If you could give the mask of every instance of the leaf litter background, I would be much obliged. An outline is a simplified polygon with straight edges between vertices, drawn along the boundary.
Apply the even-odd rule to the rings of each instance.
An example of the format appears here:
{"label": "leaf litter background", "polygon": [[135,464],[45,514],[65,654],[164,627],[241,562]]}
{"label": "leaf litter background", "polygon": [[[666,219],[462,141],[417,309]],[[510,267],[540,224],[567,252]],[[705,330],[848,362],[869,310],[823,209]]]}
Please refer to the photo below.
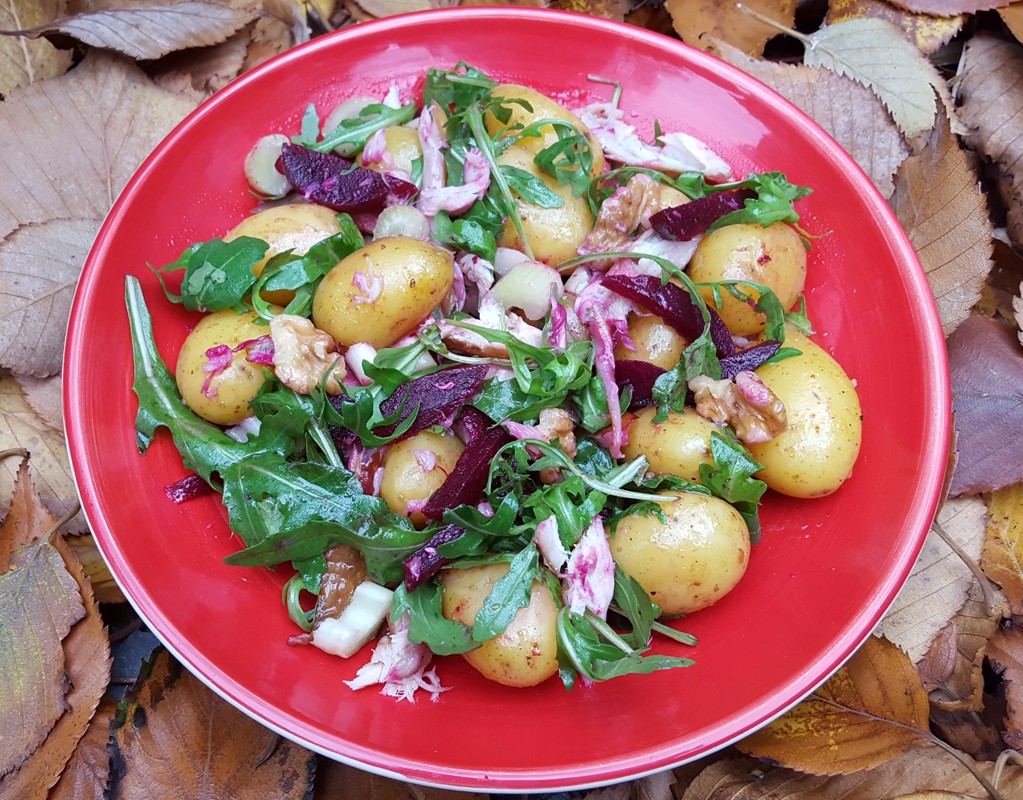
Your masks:
{"label": "leaf litter background", "polygon": [[[891,204],[918,252],[939,306],[951,363],[957,437],[949,462],[948,495],[908,584],[876,632],[846,666],[809,698],[771,725],[723,752],[674,770],[610,788],[549,796],[590,800],[752,800],[756,798],[1023,798],[1023,605],[1023,82],[1023,2],[985,0],[749,0],[744,8],[719,0],[549,0],[556,7],[645,26],[721,56],[803,107],[851,153]],[[251,67],[317,34],[386,15],[458,2],[449,0],[0,0],[0,478],[0,800],[43,798],[349,798],[445,800],[470,796],[387,780],[318,757],[252,722],[207,690],[159,647],[130,609],[100,558],[78,509],[62,433],[60,371],[63,336],[75,284],[92,240],[119,190],[156,143],[199,102]]]}

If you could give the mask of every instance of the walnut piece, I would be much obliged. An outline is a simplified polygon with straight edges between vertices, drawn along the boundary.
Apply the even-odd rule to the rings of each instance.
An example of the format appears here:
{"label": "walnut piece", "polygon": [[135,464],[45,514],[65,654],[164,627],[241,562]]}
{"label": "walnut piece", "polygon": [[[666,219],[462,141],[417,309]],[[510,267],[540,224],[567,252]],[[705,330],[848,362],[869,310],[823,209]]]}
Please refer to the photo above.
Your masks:
{"label": "walnut piece", "polygon": [[276,375],[283,383],[299,394],[309,394],[317,387],[324,383],[325,376],[330,375],[325,384],[326,391],[333,396],[342,392],[341,383],[345,376],[346,370],[344,359],[336,350],[336,341],[327,333],[318,329],[307,319],[294,315],[281,314],[270,320],[270,331],[274,346],[273,362]]}
{"label": "walnut piece", "polygon": [[[558,408],[548,408],[540,411],[538,423],[536,427],[540,436],[548,441],[558,440],[563,450],[569,457],[574,458],[577,453],[576,439],[574,433],[574,422],[566,410]],[[553,484],[561,481],[561,470],[557,467],[548,467],[539,472],[540,481],[545,484]]]}
{"label": "walnut piece", "polygon": [[[650,216],[668,206],[662,201],[661,185],[646,175],[639,173],[630,178],[624,187],[620,188],[602,204],[593,228],[579,248],[579,254],[586,254],[629,250],[630,237],[638,227],[648,227]],[[588,265],[597,269],[607,269],[612,263],[609,258],[599,262],[593,262]]]}
{"label": "walnut piece", "polygon": [[752,371],[742,371],[737,374],[734,381],[726,380],[714,380],[706,376],[699,376],[688,383],[695,396],[697,413],[711,422],[730,425],[742,442],[749,444],[769,441],[788,428],[785,408],[781,400]]}

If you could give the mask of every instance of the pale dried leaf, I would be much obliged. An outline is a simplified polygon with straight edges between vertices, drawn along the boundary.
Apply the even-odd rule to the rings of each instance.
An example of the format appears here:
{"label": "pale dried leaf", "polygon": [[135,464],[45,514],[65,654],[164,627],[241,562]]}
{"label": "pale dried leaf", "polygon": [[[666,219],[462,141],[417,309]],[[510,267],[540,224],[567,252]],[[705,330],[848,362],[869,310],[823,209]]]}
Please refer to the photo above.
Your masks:
{"label": "pale dried leaf", "polygon": [[137,60],[152,60],[178,50],[215,44],[223,41],[254,18],[254,13],[210,3],[186,1],[182,2],[107,9],[61,18],[45,24],[21,29],[23,34],[33,37],[62,34],[88,45],[117,51]]}
{"label": "pale dried leaf", "polygon": [[17,566],[0,576],[0,672],[5,678],[0,684],[0,740],[5,744],[0,753],[0,777],[17,768],[43,741],[68,706],[64,698],[69,688],[65,675],[65,658],[62,643],[74,623],[84,616],[85,609],[75,580],[67,571],[59,553],[49,543],[41,542],[22,549],[14,555],[21,558]]}
{"label": "pale dried leaf", "polygon": [[[548,0],[513,0],[509,2],[502,0],[463,0],[453,4],[463,6],[496,6],[513,5],[523,7],[546,8],[552,5]],[[606,16],[603,9],[617,6],[616,0],[595,0],[589,7],[595,10],[582,12],[591,13],[597,16]],[[566,5],[558,6],[565,10],[578,11],[577,5],[586,4],[589,0],[567,0]]]}
{"label": "pale dried leaf", "polygon": [[970,161],[942,115],[925,149],[907,159],[897,172],[891,204],[915,248],[936,299],[944,333],[948,335],[965,320],[980,297],[982,285],[992,266],[992,227],[989,220],[986,203]]}
{"label": "pale dried leaf", "polygon": [[361,7],[369,14],[377,18],[386,17],[408,12],[426,10],[435,7],[431,0],[358,0]]}
{"label": "pale dried leaf", "polygon": [[714,41],[716,54],[762,81],[798,106],[820,125],[856,160],[884,197],[889,198],[894,190],[893,174],[909,153],[909,147],[875,94],[867,87],[832,71],[803,66],[753,59],[725,42]]}
{"label": "pale dried leaf", "polygon": [[109,757],[107,749],[111,729],[117,710],[118,701],[104,697],[60,778],[51,791],[48,800],[104,800],[106,786],[110,770]]}
{"label": "pale dried leaf", "polygon": [[895,6],[913,12],[948,17],[960,14],[972,14],[981,11],[999,8],[1009,5],[1012,0],[888,0]]}
{"label": "pale dried leaf", "polygon": [[[716,0],[666,0],[665,5],[672,19],[675,31],[688,45],[707,50],[711,45],[711,38],[723,40],[747,54],[757,57],[762,55],[767,41],[778,34],[778,29],[755,19],[732,2],[723,3]],[[781,25],[793,27],[795,19],[796,0],[750,0],[742,5],[763,16],[771,19]]]}
{"label": "pale dried leaf", "polygon": [[919,676],[906,656],[895,644],[871,635],[856,654],[819,689],[796,707],[736,745],[741,751],[806,773],[822,775],[848,774],[876,766],[925,742],[928,722],[928,698]]}
{"label": "pale dried leaf", "polygon": [[1015,630],[1001,630],[992,638],[987,650],[987,656],[995,673],[1001,676],[1005,690],[1006,710],[1004,724],[1006,741],[1018,743],[1023,742],[1023,631]]}
{"label": "pale dried leaf", "polygon": [[[35,41],[20,37],[0,37],[0,96],[7,96],[17,88],[63,74],[71,64],[72,52],[67,50],[59,50],[47,41]],[[0,30],[12,30],[44,24],[53,19],[59,11],[59,0],[0,0]]]}
{"label": "pale dried leaf", "polygon": [[18,375],[17,380],[29,405],[36,413],[42,422],[57,432],[63,432],[62,385],[62,377],[57,375],[46,378],[35,378],[30,376]]}
{"label": "pale dried leaf", "polygon": [[290,49],[293,45],[293,31],[289,24],[275,17],[265,16],[257,20],[252,29],[252,34],[247,48],[246,57],[242,67],[242,73],[247,72],[265,61]]}
{"label": "pale dried leaf", "polygon": [[807,65],[827,68],[856,80],[871,88],[890,111],[897,125],[910,140],[933,127],[937,108],[935,96],[936,91],[954,120],[951,97],[947,86],[935,67],[927,60],[894,24],[878,18],[858,18],[825,27],[810,36],[810,44],[806,47],[804,61]]}
{"label": "pale dried leaf", "polygon": [[960,118],[967,128],[966,142],[993,163],[997,170],[996,185],[1007,210],[1007,228],[1010,238],[1017,247],[1023,247],[1023,138],[1019,134],[1019,119],[1023,111],[1023,49],[1017,42],[1005,41],[987,33],[979,32],[968,40],[964,48],[963,65],[958,88],[958,97],[961,101]]}
{"label": "pale dried leaf", "polygon": [[946,17],[910,12],[898,8],[883,0],[831,0],[825,21],[828,25],[860,17],[874,17],[887,20],[900,27],[920,51],[926,54],[932,54],[958,34],[964,26],[966,18],[963,14]]}
{"label": "pale dried leaf", "polygon": [[84,733],[109,683],[111,664],[109,640],[99,609],[81,564],[60,535],[51,538],[69,573],[77,583],[86,612],[84,618],[75,624],[64,641],[65,671],[71,687],[66,696],[68,711],[62,715],[41,746],[35,750],[18,771],[6,777],[0,785],[0,796],[18,797],[22,800],[47,800],[50,788],[56,783]]}
{"label": "pale dried leaf", "polygon": [[161,59],[159,63],[160,71],[152,77],[159,86],[173,92],[198,92],[200,99],[221,89],[242,72],[255,25],[250,24],[220,44],[178,52]]}
{"label": "pale dried leaf", "polygon": [[930,694],[931,706],[948,711],[980,711],[983,706],[983,662],[987,644],[999,629],[1002,618],[1010,613],[1006,599],[999,591],[993,589],[993,608],[990,613],[983,593],[978,584],[974,582],[966,602],[934,641],[930,650],[916,666]]}
{"label": "pale dried leaf", "polygon": [[1023,343],[1023,283],[1020,286],[1020,295],[1012,298],[1012,306],[1016,323],[1019,330],[1018,337],[1022,345]]}
{"label": "pale dried leaf", "polygon": [[21,225],[46,222],[55,219],[99,220],[105,217],[118,193],[153,147],[195,106],[195,102],[157,88],[139,68],[121,57],[92,50],[76,68],[65,75],[14,92],[4,103],[4,112],[0,117],[0,186],[5,187],[0,199],[0,237],[5,237]]}
{"label": "pale dried leaf", "polygon": [[[727,759],[713,763],[697,777],[682,796],[681,800],[816,800],[858,800],[862,798],[890,798],[916,791],[936,791],[959,792],[974,798],[983,794],[975,778],[954,756],[934,748],[918,748],[874,768],[842,776],[824,777],[804,774],[747,759]],[[1023,800],[1023,769],[1010,763],[998,784],[1003,800]],[[975,763],[974,767],[990,780],[994,771],[994,763]]]}
{"label": "pale dried leaf", "polygon": [[[968,568],[935,531],[931,529],[912,572],[877,631],[906,651],[914,664],[925,655],[933,639],[964,604],[974,578]],[[986,505],[979,497],[948,500],[939,512],[938,520],[947,534],[975,561],[979,561],[985,538]]]}
{"label": "pale dried leaf", "polygon": [[1014,615],[1023,615],[1023,484],[1018,484],[995,491],[990,498],[989,515],[981,564],[987,577],[999,585],[1008,601]]}
{"label": "pale dried leaf", "polygon": [[[62,434],[42,422],[29,405],[17,381],[11,377],[1,377],[0,382],[0,450],[23,448],[30,452],[35,487],[51,512],[61,518],[77,505],[77,492],[71,472],[66,443]],[[0,507],[5,511],[16,480],[17,464],[10,459],[0,462]],[[84,522],[80,514],[66,527],[69,531],[83,530]]]}
{"label": "pale dried leaf", "polygon": [[0,243],[0,365],[18,374],[41,377],[57,374],[61,368],[64,340],[72,299],[83,264],[100,225],[99,220],[53,220],[43,224],[23,226]]}
{"label": "pale dried leaf", "polygon": [[112,576],[106,563],[99,551],[91,534],[71,535],[66,539],[68,546],[72,549],[79,560],[92,588],[97,603],[118,603],[127,601],[122,591]]}
{"label": "pale dried leaf", "polygon": [[29,458],[25,457],[20,462],[9,506],[0,526],[0,573],[6,572],[10,568],[12,554],[21,547],[27,545],[40,536],[51,531],[57,521],[49,512],[35,491],[30,473]]}
{"label": "pale dried leaf", "polygon": [[[229,797],[233,800],[263,800],[269,796],[281,800],[301,800],[311,793],[314,754],[287,740],[279,739],[269,756],[262,760],[277,736],[220,698],[179,665],[166,651],[159,652],[151,670],[126,705],[125,724],[114,732],[111,756],[123,765],[112,786],[114,796],[164,798],[205,797]],[[205,765],[201,771],[189,768],[196,763]]]}

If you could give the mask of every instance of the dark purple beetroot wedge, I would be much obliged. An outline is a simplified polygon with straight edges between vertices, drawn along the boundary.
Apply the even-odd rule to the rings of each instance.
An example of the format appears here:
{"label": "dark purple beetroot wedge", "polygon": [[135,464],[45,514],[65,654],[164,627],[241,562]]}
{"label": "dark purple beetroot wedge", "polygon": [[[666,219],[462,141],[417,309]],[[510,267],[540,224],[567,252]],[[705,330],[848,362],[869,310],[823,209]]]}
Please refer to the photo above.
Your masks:
{"label": "dark purple beetroot wedge", "polygon": [[343,212],[352,213],[378,212],[388,205],[405,202],[418,191],[413,184],[360,166],[333,153],[321,153],[286,142],[282,147],[281,164],[289,181],[309,201]]}
{"label": "dark purple beetroot wedge", "polygon": [[688,241],[703,233],[715,222],[726,214],[744,208],[746,199],[756,197],[755,192],[747,189],[735,189],[710,194],[681,205],[659,211],[650,217],[651,228],[662,238],[675,241]]}

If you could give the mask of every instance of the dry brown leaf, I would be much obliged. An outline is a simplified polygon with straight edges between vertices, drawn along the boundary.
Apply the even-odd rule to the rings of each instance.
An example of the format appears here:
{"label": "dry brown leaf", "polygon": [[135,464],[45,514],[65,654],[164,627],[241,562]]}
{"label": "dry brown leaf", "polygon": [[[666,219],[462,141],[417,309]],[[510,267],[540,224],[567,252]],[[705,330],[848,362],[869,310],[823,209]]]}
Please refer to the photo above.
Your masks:
{"label": "dry brown leaf", "polygon": [[1015,630],[1001,630],[992,638],[987,650],[987,656],[995,672],[1002,677],[1006,700],[1005,739],[1008,744],[1018,751],[1023,745],[1023,631]]}
{"label": "dry brown leaf", "polygon": [[[972,573],[935,531],[930,530],[911,575],[878,628],[878,632],[903,649],[914,663],[924,656],[936,635],[963,606],[974,580]],[[979,562],[985,537],[986,505],[979,497],[946,501],[938,515],[938,520],[945,532],[975,561]]]}
{"label": "dry brown leaf", "polygon": [[453,0],[397,0],[358,0],[359,4],[367,13],[376,18],[386,17],[409,12],[425,10],[432,8],[458,4]]}
{"label": "dry brown leaf", "polygon": [[917,252],[937,302],[944,333],[948,335],[966,318],[979,298],[984,280],[991,268],[992,234],[985,198],[966,154],[950,131],[947,120],[941,116],[924,150],[906,160],[897,172],[891,204]]}
{"label": "dry brown leaf", "polygon": [[107,747],[118,704],[116,700],[105,696],[102,700],[59,780],[50,792],[48,800],[103,800],[109,773],[109,758]]}
{"label": "dry brown leaf", "polygon": [[1023,484],[1017,484],[995,492],[990,496],[989,515],[981,564],[987,577],[999,585],[1009,602],[1013,615],[1023,615]]}
{"label": "dry brown leaf", "polygon": [[[44,423],[29,405],[17,381],[11,377],[0,377],[0,449],[21,448],[30,451],[35,487],[52,514],[62,517],[78,505],[77,492],[70,468],[66,443],[62,434]],[[10,458],[0,462],[0,508],[5,508],[13,491],[18,466]],[[84,519],[80,515],[65,527],[73,532],[84,529]]]}
{"label": "dry brown leaf", "polygon": [[1009,5],[1012,0],[889,0],[894,6],[911,12],[944,17],[949,17],[961,14],[973,14],[979,11],[995,9]]}
{"label": "dry brown leaf", "polygon": [[858,652],[817,691],[793,709],[736,745],[741,751],[804,772],[821,775],[847,774],[873,767],[926,742],[928,718],[928,697],[920,679],[908,657],[895,644],[871,635]]}
{"label": "dry brown leaf", "polygon": [[160,86],[172,92],[198,92],[201,98],[221,89],[241,73],[255,27],[254,23],[245,27],[222,43],[208,47],[191,49],[171,54],[159,61],[159,72],[153,73],[153,79]]}
{"label": "dry brown leaf", "polygon": [[29,458],[25,457],[20,461],[9,507],[0,526],[0,573],[6,572],[10,567],[12,554],[21,547],[30,543],[40,536],[51,531],[58,520],[50,514],[34,490],[29,465]]}
{"label": "dry brown leaf", "polygon": [[[85,610],[75,579],[67,572],[58,550],[45,542],[25,546],[15,553],[14,567],[0,576],[0,673],[5,677],[0,683],[0,740],[5,744],[0,753],[0,776],[5,776],[20,765],[44,740],[67,707],[65,696],[70,688],[65,673],[65,656],[62,644],[72,625],[84,616]],[[0,794],[5,791],[0,782]]]}
{"label": "dry brown leaf", "polygon": [[[295,20],[270,15],[260,17],[254,24],[248,45],[245,60],[242,66],[242,73],[250,70],[267,60],[286,51],[304,39],[296,38]],[[308,37],[308,31],[306,27],[303,37]]]}
{"label": "dry brown leaf", "polygon": [[100,604],[126,602],[123,593],[111,574],[107,565],[99,551],[91,534],[67,536],[66,541],[81,563],[86,576],[92,588],[96,601]]}
{"label": "dry brown leaf", "polygon": [[1017,42],[1006,41],[979,31],[968,40],[965,47],[957,97],[961,100],[960,119],[967,128],[966,142],[997,167],[996,184],[1000,195],[1007,208],[1007,231],[1014,244],[1023,249],[1023,137],[1019,136],[1019,119],[1023,111],[1023,47]]}
{"label": "dry brown leaf", "polygon": [[671,18],[663,4],[643,3],[626,14],[626,23],[645,28],[664,35],[675,36]]}
{"label": "dry brown leaf", "polygon": [[982,288],[981,297],[974,310],[981,315],[989,317],[999,317],[1015,327],[1019,326],[1014,306],[1020,295],[1020,287],[1023,280],[1023,258],[1013,248],[1005,228],[996,228],[994,232],[993,247],[993,257],[994,265]]}
{"label": "dry brown leaf", "polygon": [[983,705],[983,662],[987,644],[999,629],[1002,618],[1010,613],[1007,602],[1001,593],[994,591],[993,612],[989,614],[986,600],[979,586],[976,582],[971,588],[969,599],[934,640],[930,649],[917,666],[925,687],[929,691],[932,706],[948,711],[980,711]]}
{"label": "dry brown leaf", "polygon": [[23,392],[28,405],[35,411],[41,421],[58,433],[63,431],[62,386],[62,378],[58,375],[45,378],[35,378],[28,376],[18,376],[17,380]]}
{"label": "dry brown leaf", "polygon": [[[150,670],[127,701],[125,723],[114,732],[112,761],[119,767],[113,778],[113,795],[123,797],[145,796],[156,800],[189,797],[229,797],[233,800],[263,800],[268,797],[299,800],[311,793],[315,755],[263,727],[214,694],[190,674],[165,651],[158,652]],[[201,771],[190,767],[196,762],[205,765]]]}
{"label": "dry brown leaf", "polygon": [[0,782],[0,796],[16,797],[20,800],[47,800],[50,788],[56,783],[84,733],[109,683],[111,666],[109,639],[97,604],[81,564],[61,536],[56,534],[51,540],[63,560],[67,570],[77,583],[85,609],[85,617],[74,625],[64,641],[65,671],[71,687],[66,696],[68,711],[62,715],[43,743],[18,770]]}
{"label": "dry brown leaf", "polygon": [[[500,0],[462,0],[462,2],[456,2],[455,5],[466,6],[486,6],[511,5],[525,7],[545,8],[551,6],[551,3],[546,0],[512,0],[508,1]],[[600,12],[593,12],[596,16],[601,16]],[[609,4],[613,5],[615,0],[609,0]]]}
{"label": "dry brown leaf", "polygon": [[360,798],[360,800],[486,800],[487,795],[423,787],[387,778],[329,759],[321,758],[316,768],[315,798]]}
{"label": "dry brown leaf", "polygon": [[61,18],[40,25],[21,28],[18,32],[33,39],[58,34],[69,37],[90,46],[115,50],[137,60],[155,59],[174,51],[217,44],[236,32],[256,16],[252,12],[209,3],[184,1],[184,2],[104,9]]}
{"label": "dry brown leaf", "polygon": [[[777,29],[754,19],[731,2],[723,3],[716,0],[666,0],[665,5],[672,19],[675,31],[688,44],[705,50],[711,47],[711,38],[725,41],[748,55],[759,57],[763,54],[765,43],[779,33]],[[784,26],[794,26],[797,0],[751,0],[742,4]]]}
{"label": "dry brown leaf", "polygon": [[828,70],[753,59],[725,42],[717,41],[713,45],[716,54],[770,86],[798,106],[827,131],[859,164],[886,199],[894,192],[893,174],[909,153],[909,147],[879,100],[870,89],[857,82]]}
{"label": "dry brown leaf", "polygon": [[[33,41],[18,37],[0,37],[0,96],[7,96],[17,88],[63,74],[71,64],[72,53],[68,50],[59,50],[47,41]],[[60,9],[60,0],[0,0],[0,30],[16,29],[44,24],[54,19]]]}
{"label": "dry brown leaf", "polygon": [[[626,15],[632,8],[631,0],[554,0],[551,4],[552,8],[586,14],[593,16],[624,22]],[[468,5],[465,1],[460,5]]]}
{"label": "dry brown leaf", "polygon": [[932,707],[931,724],[940,738],[954,748],[978,761],[994,761],[1005,748],[1000,731],[988,717],[992,715],[969,711],[950,712],[937,707]]}
{"label": "dry brown leaf", "polygon": [[99,220],[53,220],[44,224],[23,226],[0,243],[0,365],[22,375],[45,377],[57,374],[61,368],[64,338],[74,291],[86,257],[100,225]]}
{"label": "dry brown leaf", "polygon": [[846,20],[861,17],[875,17],[889,21],[901,28],[922,53],[932,54],[958,34],[963,29],[966,19],[962,13],[948,18],[909,12],[895,7],[884,0],[831,0],[825,20],[826,24],[834,24]]}
{"label": "dry brown leaf", "polygon": [[1003,22],[1015,38],[1019,41],[1023,41],[1023,2],[1013,2],[1009,5],[997,10]]}
{"label": "dry brown leaf", "polygon": [[[105,216],[124,184],[163,136],[195,106],[195,102],[157,88],[132,62],[108,53],[93,51],[73,70],[57,79],[41,82],[13,93],[4,103],[4,112],[0,117],[0,186],[5,187],[0,199],[0,237],[5,238],[19,226],[56,220],[100,220]],[[50,179],[57,173],[61,180]]]}

